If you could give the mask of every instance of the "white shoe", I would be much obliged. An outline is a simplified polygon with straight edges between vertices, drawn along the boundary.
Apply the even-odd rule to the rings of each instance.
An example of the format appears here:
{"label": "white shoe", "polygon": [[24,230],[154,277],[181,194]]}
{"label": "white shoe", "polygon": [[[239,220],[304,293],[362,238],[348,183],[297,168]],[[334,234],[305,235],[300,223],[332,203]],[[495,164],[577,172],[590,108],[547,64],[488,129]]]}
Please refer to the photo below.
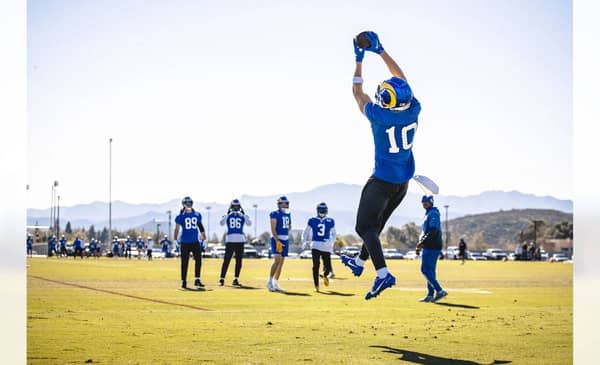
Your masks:
{"label": "white shoe", "polygon": [[268,282],[267,285],[267,289],[271,292],[277,291],[276,290],[274,286],[273,286],[271,282]]}
{"label": "white shoe", "polygon": [[448,294],[449,293],[444,290],[439,291],[441,292],[437,292],[433,300],[433,302],[436,302],[445,297],[448,295]]}
{"label": "white shoe", "polygon": [[282,288],[281,288],[278,284],[274,286],[275,291],[283,292],[286,290]]}
{"label": "white shoe", "polygon": [[427,296],[426,296],[420,299],[419,302],[433,302],[434,297],[429,295]]}

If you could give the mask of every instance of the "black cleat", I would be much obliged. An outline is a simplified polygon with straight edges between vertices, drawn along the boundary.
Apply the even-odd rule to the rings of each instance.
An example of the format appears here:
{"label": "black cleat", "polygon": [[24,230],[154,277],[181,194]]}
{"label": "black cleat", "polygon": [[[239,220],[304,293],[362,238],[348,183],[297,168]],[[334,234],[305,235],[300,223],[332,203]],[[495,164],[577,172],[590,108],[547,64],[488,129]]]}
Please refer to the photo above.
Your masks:
{"label": "black cleat", "polygon": [[200,287],[204,287],[205,285],[199,280],[201,279],[196,279],[194,283],[195,286]]}
{"label": "black cleat", "polygon": [[219,281],[219,286],[224,286],[224,280],[222,277]]}
{"label": "black cleat", "polygon": [[239,279],[234,279],[232,283],[233,286],[239,286],[237,287],[241,286],[241,285],[238,280]]}
{"label": "black cleat", "polygon": [[187,287],[187,282],[184,280],[182,280],[181,284],[181,288],[186,289]]}

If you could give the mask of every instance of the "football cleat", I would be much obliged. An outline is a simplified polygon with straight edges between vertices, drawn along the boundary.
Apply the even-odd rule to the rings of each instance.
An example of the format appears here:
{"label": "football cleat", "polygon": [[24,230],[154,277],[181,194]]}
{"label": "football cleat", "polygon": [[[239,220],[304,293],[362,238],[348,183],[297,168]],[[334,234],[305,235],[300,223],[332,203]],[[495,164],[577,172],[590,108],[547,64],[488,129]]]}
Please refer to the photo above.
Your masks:
{"label": "football cleat", "polygon": [[224,286],[224,280],[222,277],[219,281],[219,285],[222,286]]}
{"label": "football cleat", "polygon": [[353,274],[356,276],[360,276],[362,273],[364,269],[364,267],[357,265],[356,262],[355,258],[346,255],[342,255],[341,258],[343,264],[351,269]]}
{"label": "football cleat", "polygon": [[194,283],[195,286],[200,287],[204,287],[205,285],[199,280],[201,279],[196,279]]}
{"label": "football cleat", "polygon": [[329,280],[328,276],[324,275],[323,276],[323,281],[325,286],[329,286]]}
{"label": "football cleat", "polygon": [[440,290],[442,291],[437,292],[435,296],[432,301],[432,302],[436,302],[447,296],[448,294],[449,293],[444,290]]}
{"label": "football cleat", "polygon": [[241,285],[238,280],[239,279],[234,279],[232,283],[233,286],[241,286]]}
{"label": "football cleat", "polygon": [[187,282],[184,280],[182,280],[181,284],[181,288],[185,289],[186,287],[187,289]]}
{"label": "football cleat", "polygon": [[425,303],[433,302],[434,297],[432,296],[434,295],[428,295],[424,297],[419,300],[419,302],[427,302]]}
{"label": "football cleat", "polygon": [[267,285],[267,289],[271,292],[275,292],[276,290],[276,289],[271,282],[268,282]]}
{"label": "football cleat", "polygon": [[372,289],[366,294],[365,299],[368,300],[372,298],[376,297],[384,290],[394,285],[396,281],[395,277],[389,273],[388,273],[385,278],[376,277]]}

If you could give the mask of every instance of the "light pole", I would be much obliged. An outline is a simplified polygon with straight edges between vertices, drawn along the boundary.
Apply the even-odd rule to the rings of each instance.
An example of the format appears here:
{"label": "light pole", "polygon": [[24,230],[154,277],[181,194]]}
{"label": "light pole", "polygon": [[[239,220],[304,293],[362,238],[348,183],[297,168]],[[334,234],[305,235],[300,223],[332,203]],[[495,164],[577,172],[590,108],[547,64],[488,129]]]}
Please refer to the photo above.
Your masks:
{"label": "light pole", "polygon": [[445,248],[447,252],[448,246],[449,237],[448,224],[448,211],[449,205],[444,205],[445,211],[445,232],[446,230],[445,239]]}
{"label": "light pole", "polygon": [[172,214],[171,210],[169,210],[165,212],[168,216],[168,240],[171,241],[171,214]]}
{"label": "light pole", "polygon": [[211,206],[206,206],[205,208],[207,211],[207,242],[210,243],[210,214]]}
{"label": "light pole", "polygon": [[108,239],[109,245],[112,241],[112,138],[109,138],[109,226]]}
{"label": "light pole", "polygon": [[258,204],[253,204],[254,212],[254,239],[257,239],[257,210]]}
{"label": "light pole", "polygon": [[60,195],[58,195],[57,198],[57,210],[56,227],[56,231],[57,237],[59,236],[60,232]]}

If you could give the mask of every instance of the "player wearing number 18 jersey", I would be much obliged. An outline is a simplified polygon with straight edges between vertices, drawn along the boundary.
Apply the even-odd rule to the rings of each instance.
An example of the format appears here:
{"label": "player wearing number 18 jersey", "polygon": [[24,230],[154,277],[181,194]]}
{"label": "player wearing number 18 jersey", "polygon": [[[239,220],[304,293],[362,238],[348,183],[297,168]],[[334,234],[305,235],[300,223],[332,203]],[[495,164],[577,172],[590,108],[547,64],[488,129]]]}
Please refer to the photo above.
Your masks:
{"label": "player wearing number 18 jersey", "polygon": [[[360,110],[370,122],[375,148],[375,169],[362,190],[357,216],[356,230],[364,242],[358,258],[342,257],[342,261],[357,276],[362,273],[365,260],[371,257],[377,273],[373,287],[366,295],[367,300],[377,296],[384,290],[395,284],[395,277],[388,272],[379,238],[380,234],[391,214],[402,201],[407,192],[408,182],[413,176],[415,168],[412,146],[418,123],[418,116],[421,110],[420,104],[413,94],[402,70],[383,48],[375,32],[366,32],[369,46],[365,49],[358,47],[357,37],[354,41],[354,47],[356,58],[356,66],[352,85],[353,94]],[[372,102],[369,96],[362,91],[362,62],[365,50],[379,54],[393,76],[379,85],[375,96],[376,103]]]}
{"label": "player wearing number 18 jersey", "polygon": [[174,233],[176,243],[181,228],[181,236],[179,240],[181,243],[181,272],[182,288],[186,288],[188,284],[186,280],[190,254],[193,253],[195,264],[195,286],[204,287],[200,280],[201,260],[201,253],[200,240],[206,240],[205,230],[201,222],[202,218],[200,213],[196,212],[193,208],[193,200],[189,197],[185,197],[182,201],[183,208],[181,209],[180,213],[175,219],[176,226]]}
{"label": "player wearing number 18 jersey", "polygon": [[244,253],[244,246],[246,242],[246,238],[243,231],[244,225],[251,225],[250,217],[246,215],[238,199],[234,199],[231,203],[227,214],[221,219],[220,224],[223,225],[227,225],[227,232],[225,240],[226,244],[224,259],[221,270],[221,276],[219,282],[220,286],[223,286],[228,267],[231,259],[235,252],[235,257],[236,261],[235,266],[235,276],[232,285],[237,286],[242,286],[239,282],[239,277],[242,265],[242,260]]}
{"label": "player wearing number 18 jersey", "polygon": [[272,237],[270,241],[271,247],[271,251],[274,255],[274,261],[271,267],[267,288],[271,291],[283,291],[283,290],[278,283],[284,261],[288,255],[289,245],[289,233],[292,228],[291,216],[289,212],[289,199],[285,196],[281,196],[277,202],[278,209],[270,213],[270,222]]}

